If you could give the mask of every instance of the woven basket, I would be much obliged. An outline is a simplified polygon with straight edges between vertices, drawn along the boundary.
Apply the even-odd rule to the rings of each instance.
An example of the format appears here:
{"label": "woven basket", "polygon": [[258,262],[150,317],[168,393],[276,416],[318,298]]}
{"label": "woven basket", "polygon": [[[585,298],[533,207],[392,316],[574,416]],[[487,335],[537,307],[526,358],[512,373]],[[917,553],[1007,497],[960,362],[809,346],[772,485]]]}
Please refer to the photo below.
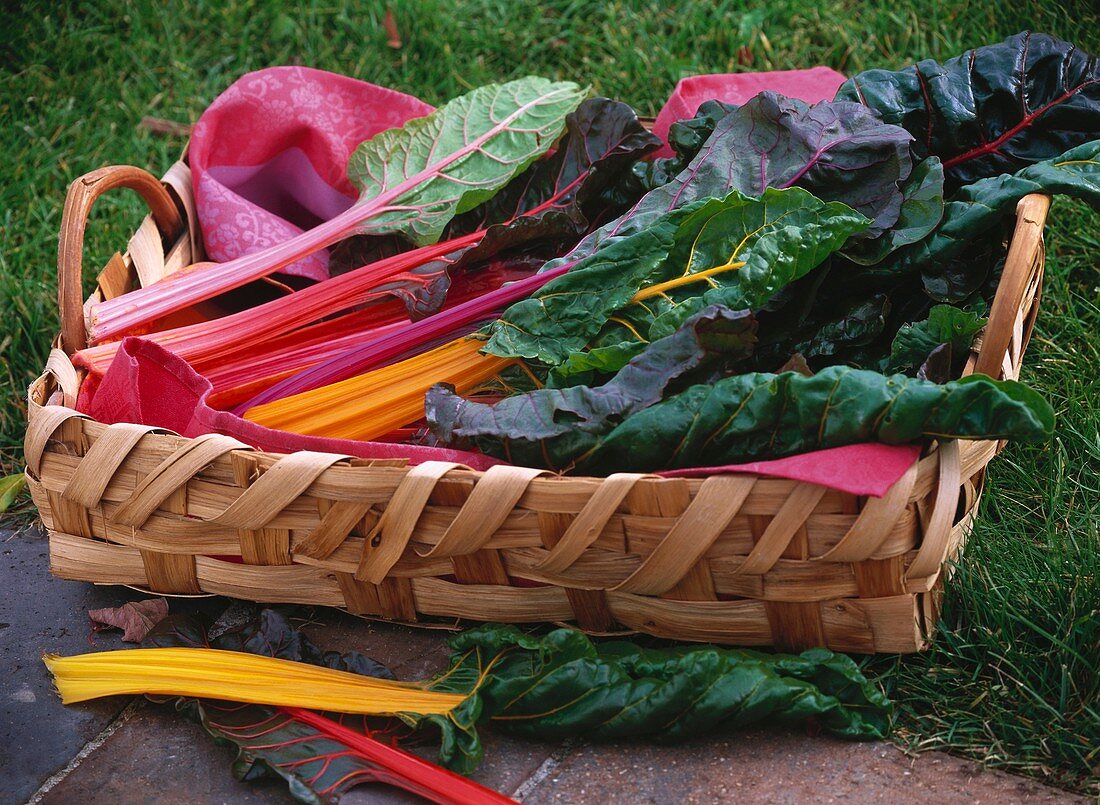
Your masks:
{"label": "woven basket", "polygon": [[[864,498],[805,483],[742,474],[680,480],[622,473],[605,478],[562,477],[515,466],[477,472],[438,461],[411,467],[310,452],[281,455],[252,450],[221,434],[189,439],[141,425],[103,425],[72,410],[81,376],[66,356],[86,342],[80,284],[83,234],[89,208],[98,196],[115,186],[137,190],[152,210],[121,256],[116,253],[99,276],[93,300],[113,298],[202,258],[188,167],[181,161],[161,181],[133,167],[111,167],[89,174],[70,186],[58,250],[62,334],[42,376],[30,386],[26,458],[30,489],[49,533],[51,571],[60,578],[137,586],[165,594],[219,594],[257,601],[324,605],[407,622],[422,616],[510,622],[568,621],[594,633],[633,630],[669,638],[796,650],[819,645],[850,652],[911,652],[922,648],[936,619],[947,561],[960,551],[977,507],[985,467],[1002,445],[992,441],[933,443],[882,498]],[[966,370],[1016,379],[1037,311],[1044,261],[1042,233],[1050,199],[1033,195],[1022,200],[1007,261],[985,333],[975,343]]]}

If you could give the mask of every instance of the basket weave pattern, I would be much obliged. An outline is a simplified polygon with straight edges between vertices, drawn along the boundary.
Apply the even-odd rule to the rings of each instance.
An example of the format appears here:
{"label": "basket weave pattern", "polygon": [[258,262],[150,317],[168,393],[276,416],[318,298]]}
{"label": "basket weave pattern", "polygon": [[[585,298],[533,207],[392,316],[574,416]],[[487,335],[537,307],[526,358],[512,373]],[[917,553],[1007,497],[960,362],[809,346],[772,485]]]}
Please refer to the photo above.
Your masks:
{"label": "basket weave pattern", "polygon": [[[134,168],[105,168],[74,183],[66,204],[59,261],[62,334],[43,375],[30,387],[26,458],[32,495],[49,532],[51,571],[62,578],[138,586],[167,594],[221,594],[250,600],[345,607],[351,612],[407,621],[426,616],[512,622],[569,621],[593,633],[633,630],[671,638],[795,650],[817,645],[853,652],[908,652],[921,648],[936,617],[947,561],[961,549],[976,510],[985,466],[1001,446],[992,441],[934,443],[882,498],[863,498],[806,483],[742,474],[689,479],[622,473],[603,478],[561,477],[533,469],[501,466],[480,473],[449,463],[429,462],[413,467],[305,451],[287,455],[260,452],[219,433],[189,439],[147,426],[99,423],[73,410],[81,378],[66,354],[84,344],[79,258],[88,208],[103,191],[120,186],[138,190],[154,210],[128,245],[103,271],[92,299],[112,298],[202,258],[186,164],[177,163],[161,183]],[[966,370],[1017,378],[1038,305],[1043,269],[1042,231],[1050,200],[1034,195],[1023,200],[1004,273],[985,333],[976,341]]]}

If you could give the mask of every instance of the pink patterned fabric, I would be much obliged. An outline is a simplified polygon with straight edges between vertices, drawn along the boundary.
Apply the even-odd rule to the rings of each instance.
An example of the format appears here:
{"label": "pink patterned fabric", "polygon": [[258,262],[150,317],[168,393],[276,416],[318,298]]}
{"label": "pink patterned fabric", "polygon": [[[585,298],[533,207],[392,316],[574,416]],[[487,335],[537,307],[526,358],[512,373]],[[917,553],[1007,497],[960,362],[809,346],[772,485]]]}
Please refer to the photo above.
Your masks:
{"label": "pink patterned fabric", "polygon": [[[431,106],[409,95],[324,71],[301,67],[274,67],[247,74],[224,91],[203,114],[193,130],[189,154],[197,211],[207,253],[213,261],[223,262],[279,243],[345,210],[358,195],[346,176],[347,161],[354,148],[377,133],[432,112]],[[320,252],[284,268],[284,272],[320,280],[327,278],[328,253]]]}
{"label": "pink patterned fabric", "polygon": [[[699,75],[681,79],[672,94],[657,116],[653,132],[667,142],[668,133],[672,123],[693,117],[702,102],[714,99],[727,103],[741,104],[763,91],[769,90],[810,103],[833,99],[841,84],[847,79],[844,75],[827,67],[820,66],[809,69],[752,73]],[[673,156],[673,150],[667,144],[654,155],[660,157]]]}

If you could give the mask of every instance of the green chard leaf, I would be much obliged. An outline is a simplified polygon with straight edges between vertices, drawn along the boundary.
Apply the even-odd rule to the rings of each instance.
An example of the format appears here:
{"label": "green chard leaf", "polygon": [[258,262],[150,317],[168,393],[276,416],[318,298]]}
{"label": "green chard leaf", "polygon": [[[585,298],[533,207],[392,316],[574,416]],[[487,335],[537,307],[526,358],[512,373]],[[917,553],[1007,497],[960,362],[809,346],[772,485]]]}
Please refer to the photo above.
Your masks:
{"label": "green chard leaf", "polygon": [[357,230],[362,234],[401,233],[417,246],[436,242],[452,218],[483,203],[550,148],[564,129],[566,115],[576,109],[588,91],[571,82],[553,82],[539,77],[528,77],[502,84],[489,84],[453,100],[429,115],[410,121],[400,128],[386,130],[360,145],[349,159],[348,176],[361,192],[356,205],[381,206],[379,213],[370,217]]}
{"label": "green chard leaf", "polygon": [[926,437],[1043,440],[1053,432],[1054,415],[1049,403],[1034,391],[1016,381],[997,381],[976,374],[941,385],[900,375],[889,375],[832,365],[809,377],[793,372],[779,374],[757,373],[733,376],[711,384],[694,386],[630,417],[576,460],[577,470],[594,475],[612,471],[644,471],[725,464],[780,457],[818,449],[871,441],[900,445]]}
{"label": "green chard leaf", "polygon": [[756,322],[750,312],[708,307],[689,320],[677,333],[658,341],[630,360],[611,381],[598,388],[579,386],[561,389],[545,388],[505,398],[493,405],[469,402],[455,394],[452,387],[438,384],[428,391],[425,405],[426,419],[435,436],[446,442],[461,439],[491,439],[506,452],[508,440],[518,439],[531,444],[549,444],[547,458],[555,454],[574,455],[587,449],[598,437],[635,412],[656,403],[686,377],[698,377],[698,371],[743,358],[750,354],[755,337]]}
{"label": "green chard leaf", "polygon": [[648,737],[666,744],[686,740],[707,732],[728,730],[763,722],[800,723],[813,716],[829,733],[851,739],[880,739],[889,734],[893,706],[876,684],[865,679],[852,659],[825,649],[813,649],[796,656],[705,646],[646,649],[624,641],[594,643],[578,630],[558,629],[539,637],[524,634],[513,627],[489,625],[469,630],[451,639],[453,670],[493,666],[478,694],[483,704],[483,716],[503,731],[545,741],[577,736],[595,740]]}
{"label": "green chard leaf", "polygon": [[888,371],[908,373],[921,367],[932,352],[942,345],[948,345],[953,353],[960,353],[968,349],[975,336],[983,329],[988,320],[974,312],[943,304],[931,308],[927,319],[902,326],[894,338],[888,363]]}
{"label": "green chard leaf", "polygon": [[[775,458],[811,450],[869,441],[900,445],[926,437],[1044,439],[1053,431],[1053,411],[1044,398],[1020,383],[973,376],[944,384],[833,365],[809,377],[796,372],[740,374],[715,380],[712,376],[748,357],[745,331],[736,325],[747,321],[713,306],[690,320],[674,334],[650,344],[605,385],[535,390],[488,405],[464,399],[445,386],[433,386],[426,398],[426,418],[433,433],[445,443],[471,439],[484,452],[522,465],[597,474],[620,471],[650,471]],[[724,341],[713,337],[713,328],[720,324]],[[870,304],[868,319],[881,318]],[[699,377],[702,369],[710,370],[711,377]]]}
{"label": "green chard leaf", "polygon": [[606,326],[621,333],[617,339],[604,334],[597,346],[616,348],[590,360],[572,359],[578,369],[617,369],[637,350],[633,344],[655,340],[672,332],[689,317],[711,303],[738,309],[756,309],[787,284],[809,272],[853,235],[870,225],[867,219],[839,202],[823,202],[801,189],[768,189],[757,200],[735,191],[722,199],[705,199],[666,213],[641,232],[615,239],[539,290],[536,295],[513,305],[490,327],[487,351],[500,356],[534,358],[555,367],[587,348]]}
{"label": "green chard leaf", "polygon": [[946,203],[942,220],[933,232],[922,241],[898,251],[883,264],[890,272],[905,273],[924,269],[929,277],[925,283],[935,282],[937,265],[943,265],[963,252],[969,246],[997,228],[1007,217],[1012,215],[1019,200],[1030,193],[1064,194],[1079,198],[1100,210],[1100,139],[1073,148],[1057,157],[1030,165],[1013,175],[1003,175],[981,179],[963,187]]}

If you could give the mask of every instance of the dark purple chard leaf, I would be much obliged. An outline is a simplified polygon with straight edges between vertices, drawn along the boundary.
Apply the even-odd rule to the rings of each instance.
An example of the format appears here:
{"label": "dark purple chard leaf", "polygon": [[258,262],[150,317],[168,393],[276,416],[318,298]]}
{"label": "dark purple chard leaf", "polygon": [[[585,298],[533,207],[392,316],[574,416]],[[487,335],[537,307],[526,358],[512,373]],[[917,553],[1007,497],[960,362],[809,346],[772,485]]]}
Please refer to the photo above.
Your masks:
{"label": "dark purple chard leaf", "polygon": [[915,136],[914,151],[920,159],[933,154],[943,161],[949,190],[985,177],[1014,172],[1030,164],[1052,158],[1070,148],[1094,139],[1100,130],[1100,64],[1096,57],[1049,35],[1023,32],[997,44],[976,48],[943,63],[927,60],[897,71],[868,70],[848,80],[837,93],[836,100],[857,101],[880,113],[885,122],[902,126]]}
{"label": "dark purple chard leaf", "polygon": [[640,190],[647,192],[670,182],[689,165],[713,132],[718,121],[738,107],[715,100],[708,100],[700,105],[694,117],[673,123],[669,128],[668,142],[675,156],[636,163],[632,171]]}
{"label": "dark purple chard leaf", "polygon": [[609,382],[597,388],[578,386],[561,389],[545,388],[506,398],[492,405],[468,401],[456,395],[451,387],[437,385],[428,392],[425,406],[427,423],[441,441],[473,440],[483,447],[490,443],[500,452],[509,453],[509,442],[550,447],[547,454],[577,455],[632,413],[657,402],[678,384],[705,367],[735,362],[750,354],[755,340],[756,321],[750,312],[708,307],[687,321],[677,333],[655,342],[629,361]]}
{"label": "dark purple chard leaf", "polygon": [[670,211],[707,198],[723,198],[733,189],[749,196],[760,196],[768,188],[802,187],[823,200],[843,202],[874,221],[864,237],[876,237],[898,221],[903,199],[899,186],[913,171],[908,145],[912,138],[904,129],[883,123],[877,115],[858,103],[823,102],[813,105],[766,91],[724,116],[686,169],[669,182],[649,192],[627,213],[583,239],[569,254],[548,264],[546,270],[575,263],[596,251],[606,241],[643,231]]}
{"label": "dark purple chard leaf", "polygon": [[636,162],[660,146],[660,139],[646,130],[631,107],[624,103],[604,98],[592,98],[584,101],[566,117],[566,131],[553,153],[535,163],[486,202],[454,219],[447,230],[450,238],[499,224],[505,224],[523,215],[566,210],[584,215],[592,211],[588,208],[605,187],[629,173]]}
{"label": "dark purple chard leaf", "polygon": [[942,343],[933,349],[917,370],[914,376],[920,380],[925,380],[936,383],[945,383],[955,375],[954,364],[954,351],[951,343]]}

